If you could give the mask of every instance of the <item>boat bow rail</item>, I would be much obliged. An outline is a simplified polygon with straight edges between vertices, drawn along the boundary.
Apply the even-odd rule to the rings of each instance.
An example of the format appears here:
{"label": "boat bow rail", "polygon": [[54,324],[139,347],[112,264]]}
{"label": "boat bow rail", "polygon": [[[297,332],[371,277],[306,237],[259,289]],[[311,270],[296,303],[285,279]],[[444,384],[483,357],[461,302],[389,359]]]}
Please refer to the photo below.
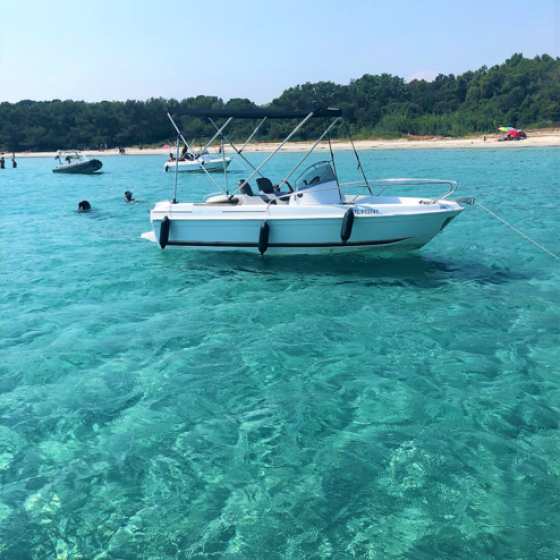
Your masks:
{"label": "boat bow rail", "polygon": [[[430,179],[404,178],[393,178],[395,179],[366,180],[367,186],[381,187],[381,189],[375,196],[379,196],[388,188],[396,186],[407,187],[437,185],[448,185],[449,188],[447,192],[433,200],[435,202],[444,199],[455,192],[458,187],[458,183],[452,180]],[[341,188],[359,188],[365,181],[357,181],[353,182],[347,182],[339,184]],[[365,185],[364,190],[367,188]]]}

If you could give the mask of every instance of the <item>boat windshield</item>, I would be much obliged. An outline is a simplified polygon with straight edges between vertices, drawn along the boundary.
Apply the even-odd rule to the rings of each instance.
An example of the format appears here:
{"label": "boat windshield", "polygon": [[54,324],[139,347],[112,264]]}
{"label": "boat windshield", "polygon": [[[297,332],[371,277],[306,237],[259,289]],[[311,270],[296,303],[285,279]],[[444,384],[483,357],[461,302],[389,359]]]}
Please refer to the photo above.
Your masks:
{"label": "boat windshield", "polygon": [[320,164],[316,164],[311,168],[305,171],[303,175],[298,180],[296,183],[297,190],[303,190],[329,182],[336,181],[336,178],[329,162],[321,162]]}
{"label": "boat windshield", "polygon": [[75,160],[80,160],[85,159],[83,155],[81,153],[77,152],[58,152],[57,158],[58,157],[62,160],[68,161]]}

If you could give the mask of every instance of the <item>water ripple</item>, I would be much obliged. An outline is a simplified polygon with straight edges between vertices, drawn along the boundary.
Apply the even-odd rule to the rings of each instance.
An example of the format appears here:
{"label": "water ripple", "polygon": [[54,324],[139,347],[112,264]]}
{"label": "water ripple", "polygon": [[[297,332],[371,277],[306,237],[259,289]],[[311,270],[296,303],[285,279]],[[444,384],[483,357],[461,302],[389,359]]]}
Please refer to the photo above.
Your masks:
{"label": "water ripple", "polygon": [[[96,177],[61,177],[51,174],[49,159],[23,160],[17,170],[5,170],[0,196],[2,372],[0,383],[0,558],[117,560],[145,558],[319,559],[330,558],[557,558],[559,553],[560,421],[558,268],[555,261],[484,213],[471,208],[419,253],[272,259],[239,254],[182,254],[158,250],[138,237],[150,227],[145,205],[125,205],[121,193],[128,189],[147,202],[169,197],[173,178],[162,174],[160,157],[106,158],[107,173]],[[560,253],[558,222],[549,192],[559,186],[558,149],[524,149],[521,160],[519,150],[366,152],[363,162],[379,176],[445,176],[451,168],[464,193],[477,196],[492,209],[555,253]],[[180,200],[206,193],[202,177],[180,177]],[[271,174],[291,167],[298,154],[281,155]],[[96,211],[89,215],[73,212],[81,199],[89,200]],[[342,152],[339,172],[355,172],[350,155]]]}

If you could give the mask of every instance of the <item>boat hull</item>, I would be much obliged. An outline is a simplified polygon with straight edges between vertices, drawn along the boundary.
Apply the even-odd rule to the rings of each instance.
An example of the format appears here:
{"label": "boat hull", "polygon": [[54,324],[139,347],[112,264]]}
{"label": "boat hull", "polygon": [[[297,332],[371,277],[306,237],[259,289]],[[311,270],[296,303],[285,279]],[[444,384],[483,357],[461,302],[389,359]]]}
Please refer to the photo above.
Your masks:
{"label": "boat hull", "polygon": [[[424,246],[463,210],[460,206],[446,207],[430,212],[394,214],[356,214],[350,238],[345,244],[341,239],[341,227],[348,206],[340,206],[335,209],[315,208],[310,213],[309,208],[270,207],[268,211],[249,209],[238,211],[225,209],[218,218],[216,209],[197,208],[193,205],[183,205],[192,207],[190,212],[168,212],[164,214],[171,219],[166,249],[196,251],[239,251],[259,254],[259,241],[261,227],[266,220],[270,230],[266,251],[267,255],[289,255],[310,254],[327,255],[370,252],[387,249],[396,250],[413,250]],[[156,212],[152,217],[153,231],[142,235],[146,239],[159,244],[161,221],[165,216]]]}
{"label": "boat hull", "polygon": [[92,174],[100,170],[103,166],[102,162],[96,159],[92,159],[87,161],[69,164],[60,166],[53,169],[53,173],[78,174]]}
{"label": "boat hull", "polygon": [[[196,161],[179,161],[177,168],[178,172],[204,173],[204,171]],[[203,164],[205,170],[209,172],[222,171],[224,170],[224,161],[220,158],[215,160],[205,161]],[[164,172],[175,172],[176,162],[166,162],[164,166]],[[231,162],[231,158],[225,158],[225,167],[227,168]]]}

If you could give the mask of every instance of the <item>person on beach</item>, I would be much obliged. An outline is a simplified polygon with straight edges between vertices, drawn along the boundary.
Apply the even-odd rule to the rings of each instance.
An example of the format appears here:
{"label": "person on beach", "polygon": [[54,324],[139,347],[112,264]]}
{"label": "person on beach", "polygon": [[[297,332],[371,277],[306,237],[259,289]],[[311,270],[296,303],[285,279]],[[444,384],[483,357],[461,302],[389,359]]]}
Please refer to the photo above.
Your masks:
{"label": "person on beach", "polygon": [[3,155],[0,159],[0,169],[5,169],[5,160]]}

